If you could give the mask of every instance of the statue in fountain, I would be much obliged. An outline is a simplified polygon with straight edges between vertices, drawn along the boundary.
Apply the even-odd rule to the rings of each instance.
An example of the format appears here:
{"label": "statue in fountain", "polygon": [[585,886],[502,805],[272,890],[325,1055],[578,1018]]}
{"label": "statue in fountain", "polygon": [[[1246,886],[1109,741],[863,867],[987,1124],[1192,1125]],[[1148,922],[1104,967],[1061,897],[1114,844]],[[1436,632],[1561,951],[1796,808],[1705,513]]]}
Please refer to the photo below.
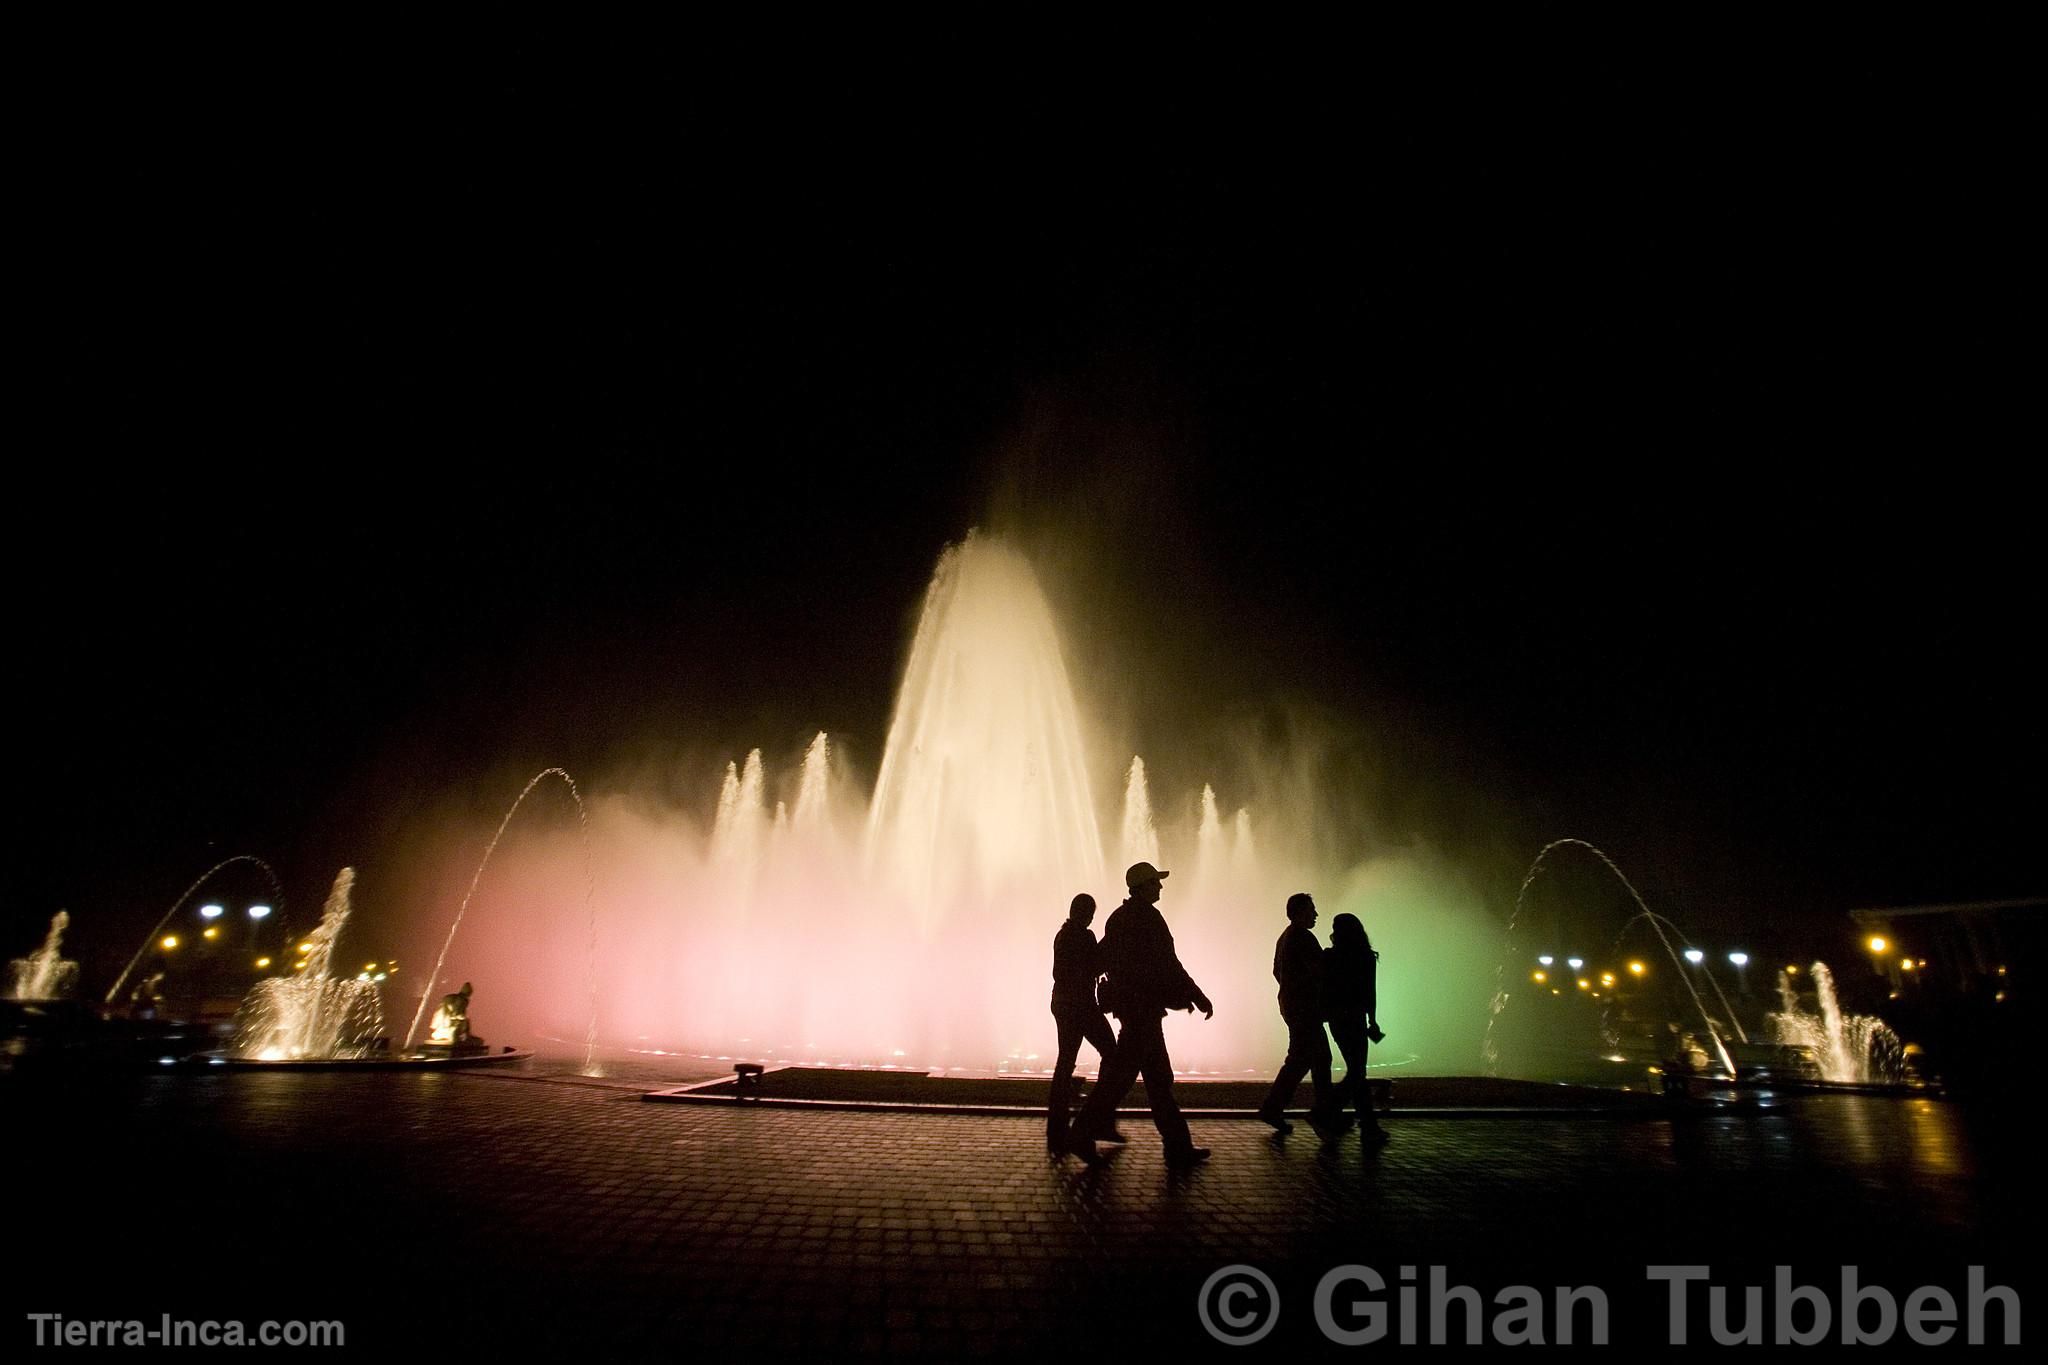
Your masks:
{"label": "statue in fountain", "polygon": [[473,985],[466,981],[461,990],[444,996],[431,1021],[426,1047],[430,1050],[445,1050],[453,1052],[466,1052],[482,1050],[485,1042],[472,1034],[468,1014],[469,1003],[473,992]]}
{"label": "statue in fountain", "polygon": [[131,1018],[152,1020],[159,1017],[165,1000],[163,988],[167,973],[163,967],[159,966],[134,986],[128,1001],[128,1010]]}

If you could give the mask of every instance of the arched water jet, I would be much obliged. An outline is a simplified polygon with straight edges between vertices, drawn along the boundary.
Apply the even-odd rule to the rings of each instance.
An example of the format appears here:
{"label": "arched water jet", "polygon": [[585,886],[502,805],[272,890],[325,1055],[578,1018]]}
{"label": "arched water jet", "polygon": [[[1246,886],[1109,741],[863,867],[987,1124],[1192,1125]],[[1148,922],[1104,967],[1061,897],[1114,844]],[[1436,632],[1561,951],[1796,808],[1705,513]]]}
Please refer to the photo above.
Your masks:
{"label": "arched water jet", "polygon": [[527,798],[544,779],[557,776],[567,786],[577,809],[585,865],[586,897],[589,925],[589,989],[590,1019],[586,1034],[585,1074],[596,1074],[594,1058],[597,1010],[595,884],[586,808],[575,780],[563,768],[550,767],[532,776],[505,813],[477,867],[444,944],[423,989],[415,1015],[404,1040],[404,1050],[410,1052],[428,1003],[433,996],[453,943],[483,875],[510,821]]}
{"label": "arched water jet", "polygon": [[191,897],[215,875],[230,866],[245,862],[252,864],[261,869],[270,882],[275,900],[280,904],[283,899],[283,886],[273,868],[261,858],[254,855],[240,854],[224,859],[201,874],[173,903],[142,942],[105,997],[105,1004],[113,1006],[121,989],[149,949],[172,919]]}
{"label": "arched water jet", "polygon": [[[1498,1046],[1495,1036],[1498,1020],[1509,999],[1506,987],[1507,957],[1527,894],[1551,853],[1560,847],[1577,846],[1591,852],[1618,879],[1645,916],[1652,914],[1633,884],[1607,854],[1587,841],[1570,837],[1552,841],[1541,849],[1523,879],[1504,935],[1496,972],[1496,985],[1481,1051],[1482,1061],[1491,1075],[1498,1063]],[[1680,976],[1729,1075],[1735,1075],[1734,1063],[1691,981],[1682,971]],[[1656,932],[1663,938],[1663,931],[1659,927]]]}
{"label": "arched water jet", "polygon": [[[1662,930],[1667,927],[1682,940],[1691,938],[1676,923],[1665,916],[1644,909],[1626,922],[1615,940],[1615,947],[1619,946],[1628,929],[1638,920],[1647,920],[1656,932],[1676,970],[1683,974],[1685,967],[1669,938]],[[1750,1041],[1738,1015],[1708,968],[1702,963],[1699,969],[1713,989],[1726,1017],[1737,1033],[1738,1040],[1746,1045]],[[1682,975],[1681,979],[1691,979]]]}

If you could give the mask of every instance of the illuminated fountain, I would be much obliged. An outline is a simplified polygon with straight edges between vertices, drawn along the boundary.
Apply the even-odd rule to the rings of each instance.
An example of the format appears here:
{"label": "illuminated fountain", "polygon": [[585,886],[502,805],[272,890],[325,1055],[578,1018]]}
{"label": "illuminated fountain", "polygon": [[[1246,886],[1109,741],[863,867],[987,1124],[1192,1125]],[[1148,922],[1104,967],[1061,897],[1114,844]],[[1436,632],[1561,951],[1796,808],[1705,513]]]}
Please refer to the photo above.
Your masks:
{"label": "illuminated fountain", "polygon": [[78,963],[62,959],[60,951],[62,937],[69,922],[68,912],[60,910],[52,918],[46,938],[38,950],[28,956],[11,962],[12,980],[10,998],[23,1001],[43,1001],[64,998],[77,983]]}
{"label": "illuminated fountain", "polygon": [[[1122,868],[1139,858],[1171,870],[1163,905],[1183,959],[1218,1007],[1215,1021],[1178,1017],[1169,1025],[1176,1063],[1187,1069],[1271,1072],[1285,1048],[1269,968],[1288,893],[1312,889],[1329,912],[1357,912],[1403,972],[1383,978],[1383,993],[1418,1045],[1441,1047],[1441,1069],[1470,1069],[1484,994],[1485,915],[1480,897],[1423,850],[1362,863],[1328,853],[1351,835],[1313,826],[1328,804],[1286,763],[1248,763],[1267,777],[1223,800],[1223,781],[1161,794],[1158,764],[1108,748],[1081,708],[1054,612],[1028,559],[1009,542],[974,532],[942,555],[926,592],[871,787],[860,780],[839,737],[813,730],[781,753],[766,745],[733,755],[705,791],[708,822],[696,823],[667,790],[593,798],[587,838],[597,848],[607,929],[601,968],[607,1037],[656,1055],[676,1050],[726,1060],[1036,1072],[1050,1070],[1054,1045],[1048,1006],[1051,940],[1076,892],[1095,895],[1104,920],[1122,897]],[[462,940],[446,958],[447,981],[489,981],[494,1014],[559,1043],[582,1025],[576,975],[557,966],[582,955],[567,908],[588,884],[587,851],[568,831],[538,831],[498,848],[483,931]],[[466,837],[445,855],[467,873]]]}
{"label": "illuminated fountain", "polygon": [[1824,1081],[1846,1084],[1897,1084],[1905,1081],[1904,1052],[1901,1040],[1880,1018],[1843,1013],[1832,973],[1825,963],[1816,961],[1809,968],[1815,988],[1816,1013],[1805,1012],[1789,973],[1781,971],[1777,979],[1781,1010],[1766,1016],[1778,1044],[1805,1049],[1812,1054]]}
{"label": "illuminated fountain", "polygon": [[[404,1048],[410,1052],[436,984],[440,981],[458,933],[484,875],[512,819],[529,796],[546,778],[558,778],[567,788],[576,807],[583,854],[583,901],[588,930],[585,949],[588,1019],[584,1041],[583,1071],[594,1076],[600,1072],[595,1060],[598,995],[596,958],[597,942],[594,872],[590,852],[587,813],[575,780],[560,767],[552,767],[535,774],[515,798],[502,817],[474,873],[421,993],[419,1003],[404,1040]],[[449,1042],[451,1038],[430,1034],[430,1041],[438,1045]],[[466,984],[463,993],[466,1006],[468,988]],[[441,1027],[438,1015],[436,1029]]]}
{"label": "illuminated fountain", "polygon": [[383,1021],[379,992],[373,980],[333,978],[330,971],[335,945],[350,914],[354,869],[343,867],[334,882],[317,927],[304,940],[301,966],[290,976],[264,979],[249,992],[236,1016],[234,1054],[243,1059],[270,1062],[357,1058],[367,1055],[382,1031]]}

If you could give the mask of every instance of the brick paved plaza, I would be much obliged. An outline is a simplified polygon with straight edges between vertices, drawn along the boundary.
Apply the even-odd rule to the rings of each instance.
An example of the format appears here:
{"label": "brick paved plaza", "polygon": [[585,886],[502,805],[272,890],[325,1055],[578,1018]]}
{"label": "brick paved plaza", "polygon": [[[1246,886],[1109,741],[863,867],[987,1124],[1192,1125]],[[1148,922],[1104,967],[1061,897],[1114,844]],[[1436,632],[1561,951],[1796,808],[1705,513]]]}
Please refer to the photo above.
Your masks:
{"label": "brick paved plaza", "polygon": [[1971,1262],[2029,1295],[2033,1270],[2013,1250],[2038,1206],[2030,1153],[1999,1141],[1995,1117],[1934,1100],[1810,1098],[1775,1114],[1687,1119],[1396,1119],[1392,1145],[1367,1155],[1354,1135],[1326,1149],[1304,1128],[1282,1142],[1251,1121],[1197,1122],[1215,1160],[1184,1179],[1169,1178],[1148,1123],[1127,1119],[1132,1145],[1099,1172],[1045,1160],[1038,1122],[1008,1118],[718,1108],[642,1102],[653,1082],[589,1082],[542,1067],[524,1074],[119,1074],[86,1080],[3,1076],[17,1257],[8,1292],[20,1314],[342,1319],[354,1346],[507,1342],[618,1345],[685,1360],[765,1349],[955,1355],[1055,1351],[1093,1334],[1167,1352],[1209,1346],[1194,1312],[1195,1290],[1216,1267],[1246,1261],[1272,1273],[1289,1310],[1268,1347],[1310,1342],[1307,1302],[1320,1272],[1340,1262],[1444,1264],[1459,1283],[1603,1284],[1614,1300],[1619,1340],[1638,1310],[1662,1311],[1641,1273],[1650,1262],[1704,1262],[1758,1284],[1783,1260],[1829,1284],[1848,1260],[1883,1282],[1961,1284]]}

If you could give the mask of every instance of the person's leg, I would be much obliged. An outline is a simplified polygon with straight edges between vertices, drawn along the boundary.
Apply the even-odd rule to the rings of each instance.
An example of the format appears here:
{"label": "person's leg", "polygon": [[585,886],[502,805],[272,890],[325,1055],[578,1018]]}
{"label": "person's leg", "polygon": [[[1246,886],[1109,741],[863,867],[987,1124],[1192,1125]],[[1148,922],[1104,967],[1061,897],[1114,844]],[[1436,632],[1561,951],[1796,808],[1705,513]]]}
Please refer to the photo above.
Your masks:
{"label": "person's leg", "polygon": [[1090,1009],[1081,1014],[1080,1019],[1086,1041],[1098,1051],[1100,1065],[1106,1065],[1116,1046],[1116,1039],[1106,1017],[1097,1010]]}
{"label": "person's leg", "polygon": [[1345,1059],[1346,1075],[1339,1098],[1340,1107],[1346,1099],[1357,1114],[1361,1129],[1370,1134],[1382,1131],[1375,1112],[1368,1071],[1369,1031],[1364,1017],[1331,1020],[1330,1031],[1335,1037]]}
{"label": "person's leg", "polygon": [[1363,1111],[1363,1105],[1369,1105],[1369,1098],[1364,1093],[1365,1065],[1363,1024],[1347,1017],[1330,1020],[1329,1029],[1345,1062],[1346,1079],[1336,1087],[1335,1107],[1340,1113],[1347,1104]]}
{"label": "person's leg", "polygon": [[1073,1087],[1073,1072],[1081,1042],[1090,1029],[1074,1013],[1055,1011],[1058,1041],[1058,1050],[1049,1097],[1047,1127],[1047,1141],[1049,1149],[1064,1150],[1067,1131],[1068,1115]]}
{"label": "person's leg", "polygon": [[1103,1062],[1096,1085],[1069,1129],[1069,1141],[1092,1141],[1113,1131],[1115,1111],[1136,1081],[1139,1069],[1139,1048],[1132,1046],[1133,1031],[1140,1021],[1124,1020],[1122,1035],[1117,1039]]}
{"label": "person's leg", "polygon": [[1281,1067],[1259,1111],[1261,1115],[1276,1118],[1280,1117],[1291,1102],[1302,1078],[1310,1069],[1310,1060],[1306,1052],[1304,1031],[1296,1021],[1288,1020],[1288,1051]]}
{"label": "person's leg", "polygon": [[[1174,1093],[1171,1063],[1164,1040],[1163,1020],[1151,1022],[1135,1050],[1141,1054],[1138,1060],[1143,1074],[1151,1115],[1169,1163],[1184,1162],[1193,1145],[1189,1130]],[[1119,1042],[1119,1049],[1131,1046],[1131,1033],[1136,1026],[1134,1021],[1126,1025],[1124,1036]]]}
{"label": "person's leg", "polygon": [[1307,1055],[1308,1070],[1313,1082],[1313,1115],[1320,1115],[1329,1121],[1341,1118],[1341,1101],[1336,1094],[1332,1081],[1332,1059],[1328,1037],[1321,1021],[1304,1022],[1302,1046]]}

